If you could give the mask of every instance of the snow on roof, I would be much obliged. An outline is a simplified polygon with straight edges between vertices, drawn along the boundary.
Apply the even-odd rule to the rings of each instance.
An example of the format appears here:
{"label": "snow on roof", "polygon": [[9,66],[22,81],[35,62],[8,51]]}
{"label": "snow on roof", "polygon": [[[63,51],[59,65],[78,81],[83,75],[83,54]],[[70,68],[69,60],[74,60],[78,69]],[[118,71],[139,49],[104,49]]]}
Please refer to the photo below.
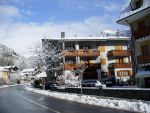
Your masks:
{"label": "snow on roof", "polygon": [[4,68],[4,69],[8,69],[16,67],[17,66],[0,66]]}
{"label": "snow on roof", "polygon": [[72,37],[58,38],[50,38],[50,40],[66,41],[95,41],[108,40],[130,40],[130,37],[122,36],[88,36],[86,37]]}
{"label": "snow on roof", "polygon": [[39,75],[38,73],[36,77],[39,78],[43,77],[47,77],[47,76],[46,72],[41,72]]}
{"label": "snow on roof", "polygon": [[89,40],[97,39],[98,40],[105,39],[109,40],[110,39],[116,39],[114,40],[119,39],[128,39],[130,37],[124,37],[110,36],[106,37],[108,36],[92,36],[90,37],[69,37],[61,38],[61,40],[70,39],[82,39],[80,40],[85,39],[91,39]]}
{"label": "snow on roof", "polygon": [[9,71],[3,67],[0,66],[0,71]]}
{"label": "snow on roof", "polygon": [[25,76],[26,74],[21,72],[20,75],[21,76]]}
{"label": "snow on roof", "polygon": [[[13,73],[17,72],[12,69],[13,68],[17,66],[0,66],[0,71],[8,71]],[[9,71],[9,69],[10,69],[10,70]]]}
{"label": "snow on roof", "polygon": [[23,71],[23,73],[30,72],[34,72],[35,69],[33,68],[29,68],[31,69],[23,69],[22,73]]}

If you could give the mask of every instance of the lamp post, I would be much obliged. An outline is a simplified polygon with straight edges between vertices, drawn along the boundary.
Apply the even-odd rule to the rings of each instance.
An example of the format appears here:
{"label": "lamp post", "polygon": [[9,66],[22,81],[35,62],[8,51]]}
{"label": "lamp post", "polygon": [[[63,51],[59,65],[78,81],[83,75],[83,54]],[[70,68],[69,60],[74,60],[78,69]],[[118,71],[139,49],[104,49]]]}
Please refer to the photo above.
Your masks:
{"label": "lamp post", "polygon": [[83,73],[86,67],[86,60],[84,58],[84,62],[83,69],[80,73],[80,77],[81,81],[80,80],[81,88],[81,96],[83,94],[82,81],[83,77],[82,79],[83,76]]}
{"label": "lamp post", "polygon": [[80,77],[81,81],[80,79],[81,91],[81,96],[83,94],[82,85],[82,74],[84,73],[80,72]]}

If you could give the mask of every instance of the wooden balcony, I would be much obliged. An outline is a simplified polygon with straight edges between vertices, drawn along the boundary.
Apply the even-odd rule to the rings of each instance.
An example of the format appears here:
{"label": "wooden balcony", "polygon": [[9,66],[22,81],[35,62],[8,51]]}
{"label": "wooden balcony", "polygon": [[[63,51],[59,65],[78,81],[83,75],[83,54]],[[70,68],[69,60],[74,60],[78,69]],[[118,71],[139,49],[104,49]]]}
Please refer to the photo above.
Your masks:
{"label": "wooden balcony", "polygon": [[63,69],[66,70],[80,69],[87,68],[89,67],[90,69],[94,69],[92,68],[96,69],[101,67],[101,65],[102,64],[98,63],[93,64],[95,63],[91,64],[82,64],[84,63],[77,64],[71,63],[67,63],[63,65]]}
{"label": "wooden balcony", "polygon": [[100,54],[99,50],[90,49],[88,50],[81,50],[83,49],[79,50],[78,55],[78,56],[85,57],[97,56],[101,55]]}
{"label": "wooden balcony", "polygon": [[111,63],[113,64],[109,64],[109,68],[132,68],[132,64],[130,63]]}
{"label": "wooden balcony", "polygon": [[63,65],[63,69],[66,70],[71,70],[75,68],[76,66],[76,64],[71,63],[69,64],[67,63]]}
{"label": "wooden balcony", "polygon": [[139,30],[133,31],[133,34],[132,34],[135,38],[136,39],[134,40],[139,39],[146,36],[150,35],[150,26],[143,28]]}
{"label": "wooden balcony", "polygon": [[126,57],[131,56],[131,51],[127,50],[110,50],[112,51],[108,51],[107,56],[110,57]]}
{"label": "wooden balcony", "polygon": [[145,55],[147,56],[137,56],[137,63],[139,64],[143,64],[150,63],[150,55]]}
{"label": "wooden balcony", "polygon": [[76,50],[67,50],[64,52],[64,56],[75,56],[73,57],[78,56],[78,51]]}

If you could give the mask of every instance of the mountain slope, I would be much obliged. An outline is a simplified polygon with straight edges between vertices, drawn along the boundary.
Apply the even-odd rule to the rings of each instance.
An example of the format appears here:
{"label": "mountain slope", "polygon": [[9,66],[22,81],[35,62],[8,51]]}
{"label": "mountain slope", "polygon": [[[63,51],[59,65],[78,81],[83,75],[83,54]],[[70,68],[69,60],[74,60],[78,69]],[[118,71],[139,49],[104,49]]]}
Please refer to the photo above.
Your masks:
{"label": "mountain slope", "polygon": [[23,68],[25,66],[26,58],[22,56],[17,53],[12,49],[0,43],[0,66],[9,65],[15,65],[21,68]]}

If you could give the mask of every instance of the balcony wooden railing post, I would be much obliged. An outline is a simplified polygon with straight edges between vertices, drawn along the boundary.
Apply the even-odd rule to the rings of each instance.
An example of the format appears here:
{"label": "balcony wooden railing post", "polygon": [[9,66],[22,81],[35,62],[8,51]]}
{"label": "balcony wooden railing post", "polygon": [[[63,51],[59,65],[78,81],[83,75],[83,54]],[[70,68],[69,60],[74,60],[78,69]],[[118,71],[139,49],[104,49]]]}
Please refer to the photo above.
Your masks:
{"label": "balcony wooden railing post", "polygon": [[131,68],[132,66],[132,64],[130,63],[113,63],[108,66],[111,68]]}
{"label": "balcony wooden railing post", "polygon": [[143,56],[137,56],[137,63],[140,64],[150,63],[150,55],[147,55]]}
{"label": "balcony wooden railing post", "polygon": [[73,51],[68,50],[67,52],[67,49],[64,53],[64,56],[99,56],[100,54],[100,52],[98,50],[96,51],[92,49],[86,50],[82,50],[82,49],[78,51],[76,50],[71,50]]}
{"label": "balcony wooden railing post", "polygon": [[131,51],[127,50],[110,50],[112,51],[108,51],[107,56],[131,56]]}

